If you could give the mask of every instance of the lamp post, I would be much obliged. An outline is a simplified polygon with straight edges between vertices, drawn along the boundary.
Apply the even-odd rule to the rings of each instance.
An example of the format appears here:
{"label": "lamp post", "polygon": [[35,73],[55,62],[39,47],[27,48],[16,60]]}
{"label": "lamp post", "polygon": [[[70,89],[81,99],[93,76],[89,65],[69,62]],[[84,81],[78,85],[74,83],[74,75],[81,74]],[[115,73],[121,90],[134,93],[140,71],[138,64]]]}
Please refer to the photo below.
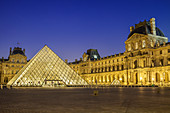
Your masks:
{"label": "lamp post", "polygon": [[142,87],[142,77],[140,77],[141,85]]}
{"label": "lamp post", "polygon": [[128,57],[126,55],[125,57],[127,64],[127,86],[129,84],[128,81]]}
{"label": "lamp post", "polygon": [[152,78],[153,84],[154,86],[154,78]]}
{"label": "lamp post", "polygon": [[122,78],[118,79],[120,80],[120,85],[122,85]]}

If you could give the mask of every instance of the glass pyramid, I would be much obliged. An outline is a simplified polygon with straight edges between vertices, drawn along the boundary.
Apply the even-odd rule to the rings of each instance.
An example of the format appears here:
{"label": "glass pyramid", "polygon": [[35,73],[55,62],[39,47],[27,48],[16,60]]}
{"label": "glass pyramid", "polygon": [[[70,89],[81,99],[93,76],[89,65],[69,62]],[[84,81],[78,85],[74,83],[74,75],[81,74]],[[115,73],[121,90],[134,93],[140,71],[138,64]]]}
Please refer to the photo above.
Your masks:
{"label": "glass pyramid", "polygon": [[71,86],[84,85],[88,85],[88,83],[82,78],[72,69],[58,56],[46,45],[27,63],[7,84],[9,86],[50,86]]}

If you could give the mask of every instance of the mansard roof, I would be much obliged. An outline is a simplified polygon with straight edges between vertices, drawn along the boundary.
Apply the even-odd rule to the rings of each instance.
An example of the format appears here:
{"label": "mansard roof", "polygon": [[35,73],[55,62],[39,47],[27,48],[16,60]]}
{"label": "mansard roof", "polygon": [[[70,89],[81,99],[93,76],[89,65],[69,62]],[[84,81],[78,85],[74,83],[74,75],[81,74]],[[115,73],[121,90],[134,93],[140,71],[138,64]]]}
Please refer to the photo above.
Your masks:
{"label": "mansard roof", "polygon": [[26,56],[25,55],[25,54],[22,50],[22,48],[16,47],[15,47],[12,53],[12,55],[19,54]]}
{"label": "mansard roof", "polygon": [[[143,34],[145,34],[143,35],[152,34],[151,31],[151,27],[150,22],[149,22],[145,20],[144,22],[140,22],[139,24],[135,24],[135,29],[131,32],[130,33],[128,36],[129,39],[134,33],[136,33]],[[165,37],[162,31],[157,27],[156,28],[156,35],[159,36]]]}

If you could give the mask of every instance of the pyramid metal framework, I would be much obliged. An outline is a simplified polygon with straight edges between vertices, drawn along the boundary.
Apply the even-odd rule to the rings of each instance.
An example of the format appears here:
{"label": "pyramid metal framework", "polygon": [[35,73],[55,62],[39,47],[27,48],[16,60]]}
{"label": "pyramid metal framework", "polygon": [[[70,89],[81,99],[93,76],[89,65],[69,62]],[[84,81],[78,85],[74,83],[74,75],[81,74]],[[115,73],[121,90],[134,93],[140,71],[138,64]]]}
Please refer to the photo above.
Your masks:
{"label": "pyramid metal framework", "polygon": [[46,45],[27,63],[7,84],[9,86],[57,86],[62,85],[66,86],[79,85],[88,85],[88,83],[72,69],[57,55]]}

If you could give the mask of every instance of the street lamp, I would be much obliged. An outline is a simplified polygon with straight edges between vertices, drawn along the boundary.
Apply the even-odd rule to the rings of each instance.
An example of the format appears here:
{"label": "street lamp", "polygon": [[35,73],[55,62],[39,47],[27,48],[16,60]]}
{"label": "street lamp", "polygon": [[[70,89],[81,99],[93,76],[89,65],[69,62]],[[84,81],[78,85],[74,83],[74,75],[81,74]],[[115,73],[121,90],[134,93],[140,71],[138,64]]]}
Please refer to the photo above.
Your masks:
{"label": "street lamp", "polygon": [[153,84],[154,86],[154,78],[152,78]]}
{"label": "street lamp", "polygon": [[121,84],[122,84],[122,78],[119,79]]}
{"label": "street lamp", "polygon": [[142,86],[142,77],[140,77],[141,84]]}

